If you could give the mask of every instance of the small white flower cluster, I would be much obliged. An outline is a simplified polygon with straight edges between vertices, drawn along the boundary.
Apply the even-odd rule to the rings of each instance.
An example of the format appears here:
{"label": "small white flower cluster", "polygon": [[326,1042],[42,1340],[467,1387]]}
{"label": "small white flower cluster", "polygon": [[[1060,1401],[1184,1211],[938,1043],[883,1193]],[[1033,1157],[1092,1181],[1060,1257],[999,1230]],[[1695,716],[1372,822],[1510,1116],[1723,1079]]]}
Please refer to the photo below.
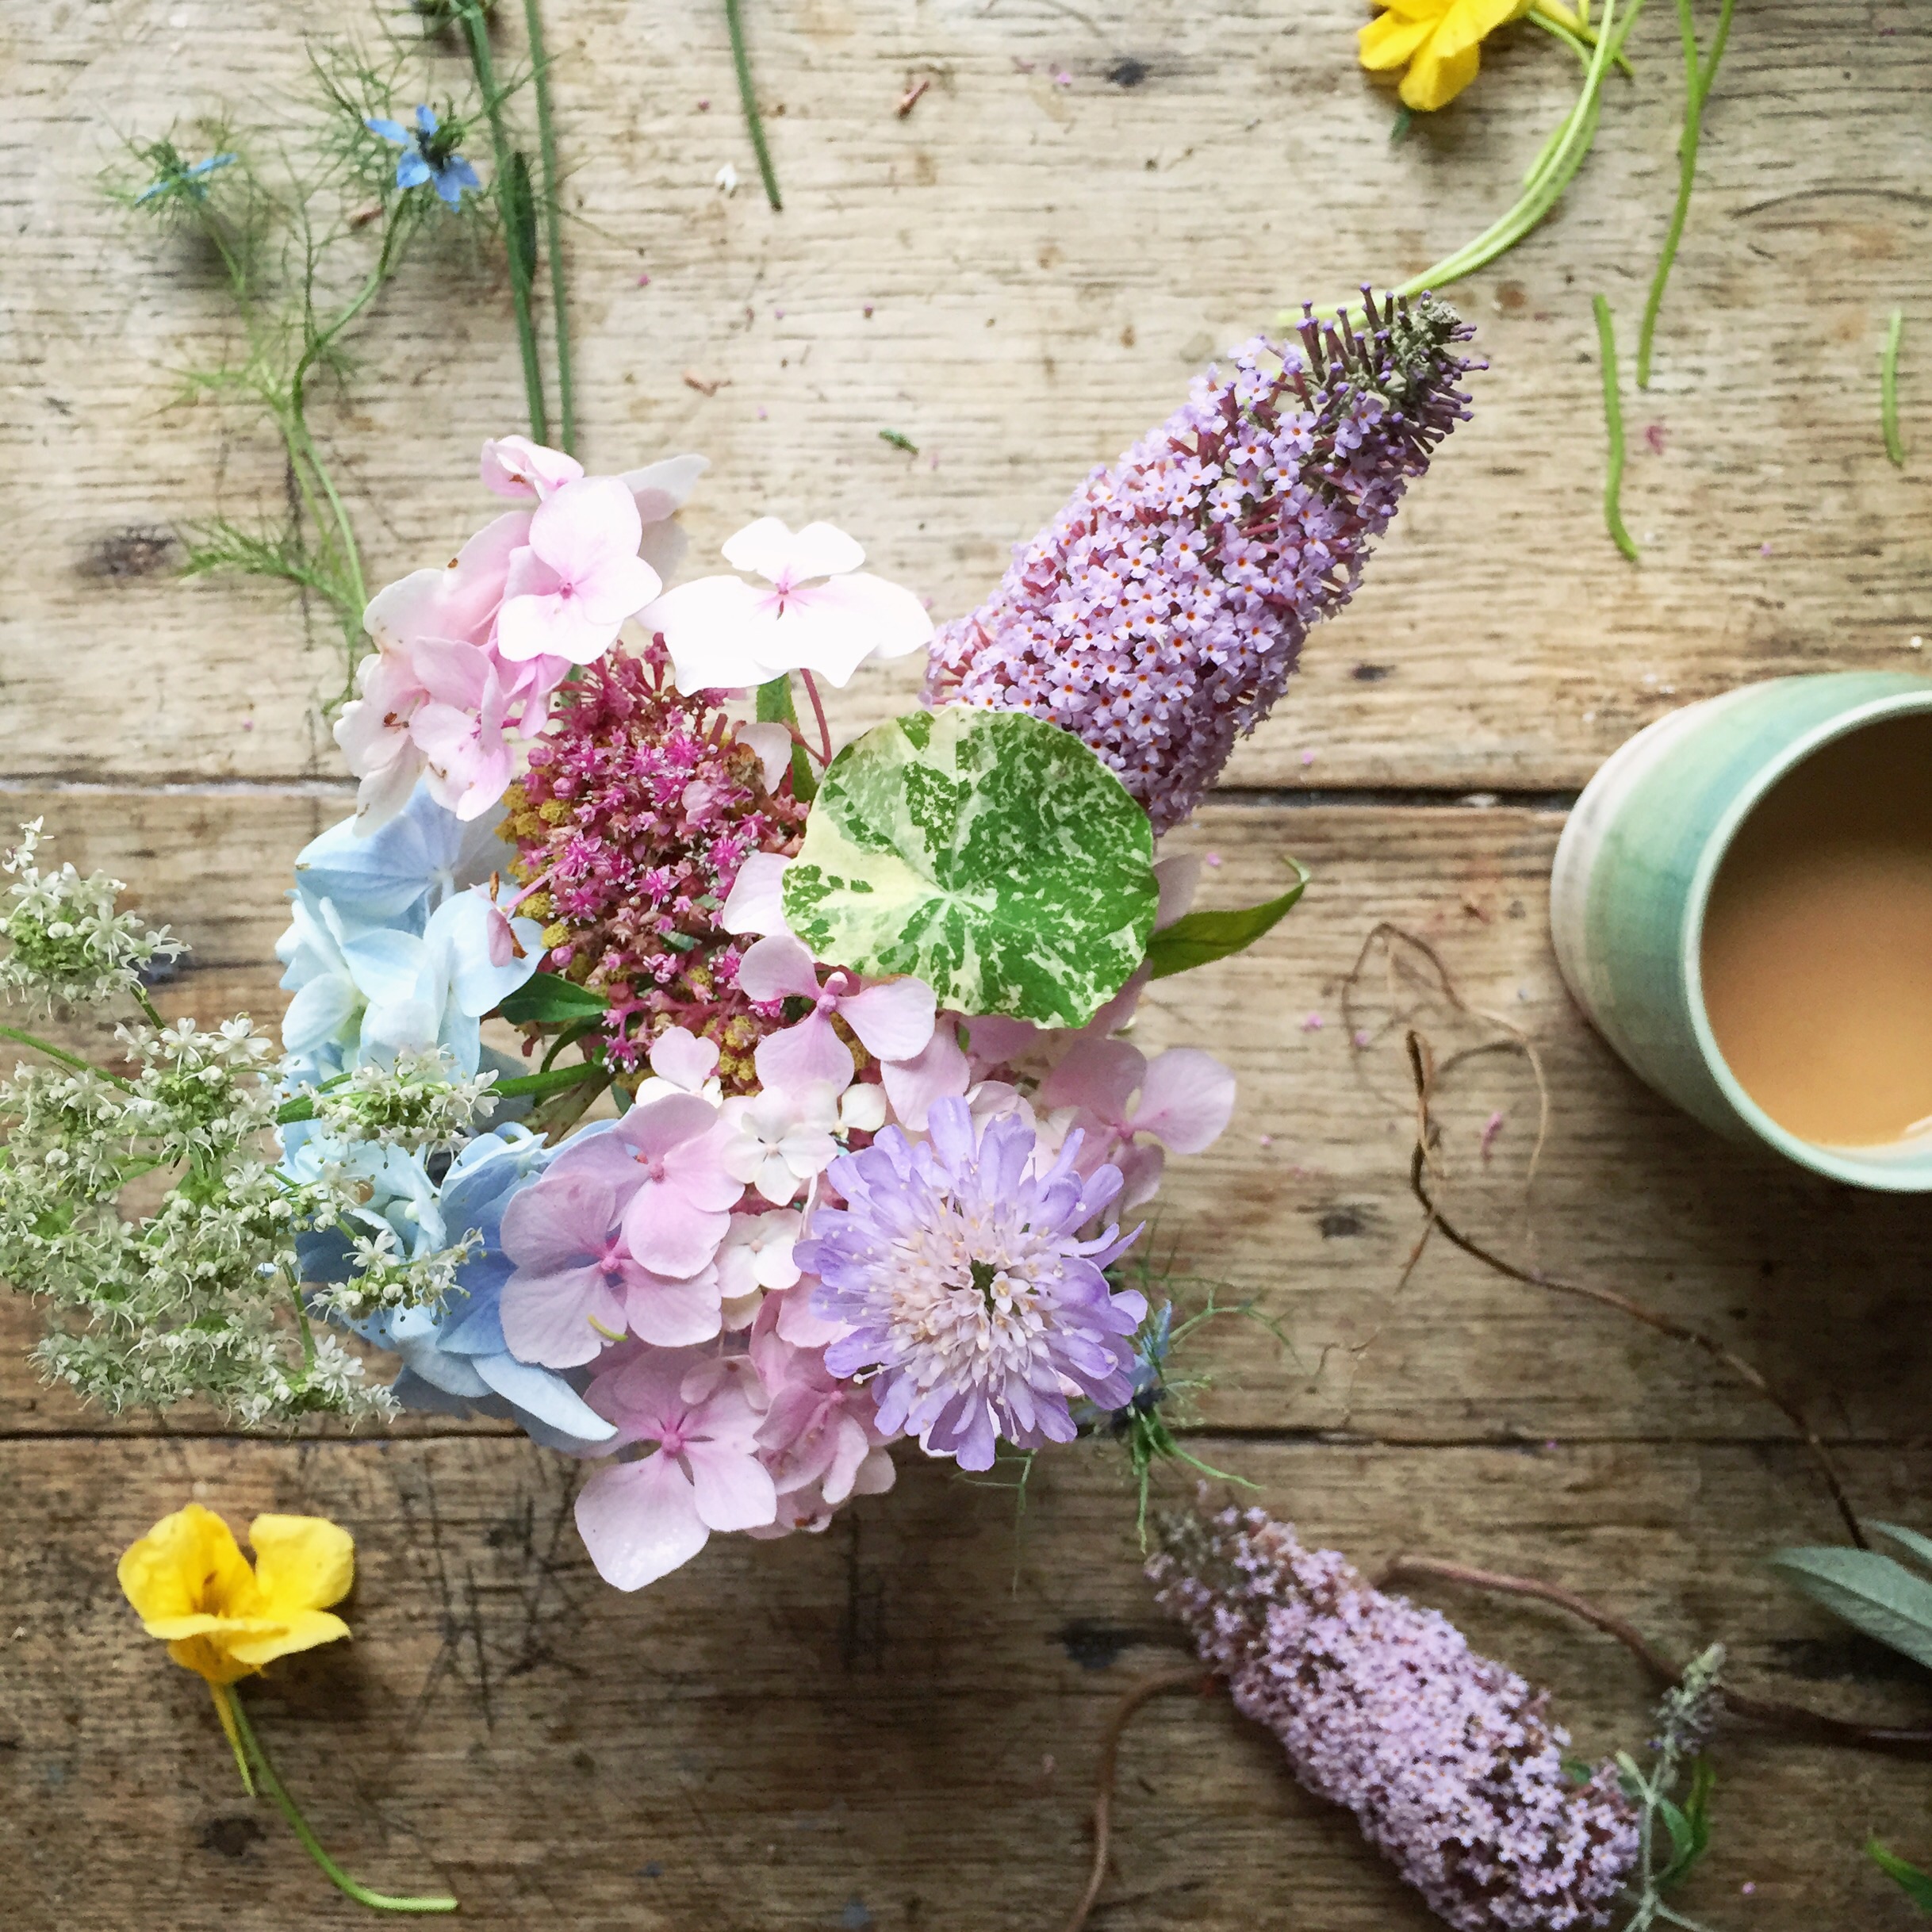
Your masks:
{"label": "small white flower cluster", "polygon": [[491,1071],[463,1078],[454,1058],[439,1048],[397,1052],[393,1063],[365,1062],[320,1089],[312,1089],[315,1117],[332,1136],[413,1151],[458,1142],[493,1114],[496,1103],[489,1091],[496,1076]]}
{"label": "small white flower cluster", "polygon": [[35,995],[51,1002],[93,1002],[138,992],[143,969],[158,958],[173,960],[186,949],[163,928],[150,930],[137,914],[117,909],[122,883],[99,871],[82,878],[70,863],[50,873],[40,869],[37,849],[44,822],[38,819],[22,827],[21,843],[0,864],[14,878],[0,930],[10,943],[10,953],[0,961],[0,996]]}
{"label": "small white flower cluster", "polygon": [[404,1254],[394,1229],[385,1227],[372,1236],[352,1235],[353,1271],[346,1280],[310,1290],[308,1298],[312,1309],[337,1313],[351,1321],[363,1321],[380,1312],[441,1306],[455,1286],[458,1271],[485,1244],[481,1232],[470,1229],[454,1244],[413,1256]]}
{"label": "small white flower cluster", "polygon": [[[297,1179],[278,1164],[268,1136],[284,1106],[283,1067],[272,1043],[242,1016],[205,1032],[191,1020],[118,1028],[126,1071],[86,1067],[42,1042],[55,1066],[19,1065],[0,1084],[0,1278],[26,1288],[53,1311],[52,1330],[35,1351],[42,1369],[112,1412],[205,1399],[244,1424],[293,1421],[311,1413],[388,1413],[390,1392],[365,1382],[360,1360],[309,1318],[299,1243],[322,1235],[355,1239],[370,1161],[391,1147],[450,1141],[488,1106],[489,1077],[463,1079],[440,1052],[403,1056],[393,1067],[365,1067],[316,1106],[329,1155]],[[179,945],[116,913],[112,880],[40,875],[33,861],[37,822],[13,860],[13,955],[0,967],[0,985],[50,1000],[134,991],[136,966]],[[332,1304],[361,1313],[441,1303],[476,1244],[469,1235],[454,1245],[404,1258],[393,1239],[357,1240],[358,1269],[329,1294]],[[123,1194],[163,1177],[171,1183],[151,1213],[128,1214]]]}

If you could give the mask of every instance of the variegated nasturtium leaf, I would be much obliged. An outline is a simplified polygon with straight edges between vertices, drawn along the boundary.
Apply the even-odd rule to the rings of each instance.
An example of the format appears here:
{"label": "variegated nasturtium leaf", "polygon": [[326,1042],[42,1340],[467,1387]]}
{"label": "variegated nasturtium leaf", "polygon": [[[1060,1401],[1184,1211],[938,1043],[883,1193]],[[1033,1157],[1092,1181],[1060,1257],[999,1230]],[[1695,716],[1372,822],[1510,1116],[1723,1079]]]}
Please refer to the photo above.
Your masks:
{"label": "variegated nasturtium leaf", "polygon": [[914,975],[932,985],[942,1006],[970,1014],[1004,1014],[1052,1025],[1084,1025],[1119,989],[1146,954],[1157,905],[1150,820],[1116,776],[1079,738],[1023,712],[953,707],[904,716],[865,734],[838,753],[822,775],[799,855],[784,875],[783,901],[787,922],[818,958],[875,976]]}

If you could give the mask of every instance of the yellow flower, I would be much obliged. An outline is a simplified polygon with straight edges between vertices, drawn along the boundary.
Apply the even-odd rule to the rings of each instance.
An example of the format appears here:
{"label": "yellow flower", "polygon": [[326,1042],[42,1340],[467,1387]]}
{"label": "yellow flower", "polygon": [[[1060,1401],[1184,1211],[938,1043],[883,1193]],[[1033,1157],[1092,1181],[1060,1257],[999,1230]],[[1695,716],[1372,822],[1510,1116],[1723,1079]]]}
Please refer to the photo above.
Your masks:
{"label": "yellow flower", "polygon": [[257,1671],[278,1657],[349,1636],[348,1626],[326,1608],[347,1595],[354,1579],[353,1541],[347,1531],[324,1519],[277,1514],[258,1515],[247,1532],[257,1559],[251,1568],[222,1517],[191,1503],[161,1521],[126,1551],[118,1564],[117,1579],[149,1635],[167,1640],[172,1660],[199,1673],[217,1689]]}
{"label": "yellow flower", "polygon": [[1575,31],[1581,25],[1578,17],[1558,0],[1374,0],[1385,11],[1359,33],[1361,64],[1374,72],[1406,67],[1399,91],[1403,105],[1414,111],[1434,111],[1447,105],[1474,79],[1479,69],[1479,44],[1497,28],[1535,10]]}

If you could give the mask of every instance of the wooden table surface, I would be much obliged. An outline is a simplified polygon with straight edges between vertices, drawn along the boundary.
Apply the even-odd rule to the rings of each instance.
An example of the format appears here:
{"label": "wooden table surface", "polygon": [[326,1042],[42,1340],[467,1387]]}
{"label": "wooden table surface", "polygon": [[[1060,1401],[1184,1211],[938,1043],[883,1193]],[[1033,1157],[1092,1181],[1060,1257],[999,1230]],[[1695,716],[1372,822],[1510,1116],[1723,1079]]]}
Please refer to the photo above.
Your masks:
{"label": "wooden table surface", "polygon": [[[1675,19],[1662,0],[1641,24],[1593,155],[1563,209],[1528,243],[1457,293],[1493,366],[1353,606],[1313,640],[1290,695],[1175,845],[1221,859],[1206,892],[1232,904],[1276,890],[1292,851],[1315,875],[1305,904],[1252,953],[1158,989],[1145,1031],[1233,1063],[1242,1098],[1225,1138],[1171,1172],[1159,1233],[1184,1266],[1258,1298],[1291,1346],[1237,1322],[1206,1340],[1200,1453],[1366,1566],[1404,1548],[1561,1580],[1681,1652],[1721,1636],[1752,1689],[1872,1716],[1926,1720],[1923,1676],[1848,1638],[1762,1565],[1778,1544],[1833,1539],[1838,1525],[1807,1458],[1763,1404],[1703,1359],[1616,1316],[1511,1283],[1436,1244],[1397,1292],[1420,1220],[1405,1187],[1410,1121],[1400,1021],[1412,1016],[1447,1050],[1499,1036],[1406,981],[1365,985],[1358,1052],[1340,990],[1372,928],[1425,936],[1474,1003],[1533,1040],[1548,1074],[1548,1143],[1525,1211],[1536,1096],[1524,1061],[1507,1053],[1467,1061],[1447,1087],[1443,1118],[1458,1213],[1511,1252],[1713,1329],[1804,1403],[1834,1447],[1858,1508],[1926,1525],[1924,1208],[1831,1186],[1719,1143],[1640,1088],[1586,1029],[1558,979],[1547,938],[1547,868],[1565,806],[1627,734],[1677,702],[1795,669],[1915,665],[1932,630],[1932,20],[1903,0],[1757,0],[1739,10],[1648,395],[1632,395],[1626,505],[1643,558],[1616,554],[1598,510],[1604,437],[1590,296],[1615,304],[1627,351],[1675,182]],[[1140,1579],[1124,1473],[1104,1446],[1042,1458],[1022,1519],[1010,1495],[904,1458],[899,1487],[817,1538],[732,1539],[640,1596],[596,1579],[569,1524],[567,1465],[492,1425],[287,1442],[177,1419],[108,1424],[34,1382],[30,1310],[0,1312],[0,1921],[23,1932],[348,1925],[274,1815],[246,1805],[200,1686],[144,1639],[113,1579],[118,1551],[159,1515],[197,1497],[238,1524],[260,1508],[323,1512],[353,1530],[355,1643],[279,1665],[251,1694],[324,1838],[364,1876],[401,1889],[441,1876],[493,1928],[1051,1929],[1078,1893],[1098,1738],[1123,1688],[1179,1654]],[[1424,268],[1486,224],[1560,112],[1576,69],[1528,28],[1504,36],[1466,98],[1390,147],[1390,103],[1355,64],[1358,0],[752,0],[746,9],[788,208],[774,217],[756,191],[721,9],[709,0],[551,0],[587,454],[620,468],[688,447],[713,459],[687,517],[700,552],[751,515],[828,516],[947,614],[968,608],[1085,470],[1159,419],[1207,355],[1285,305]],[[348,797],[317,705],[340,647],[270,588],[182,583],[170,527],[217,501],[242,518],[280,498],[274,447],[210,408],[168,407],[174,371],[205,348],[220,307],[190,258],[132,231],[99,197],[114,144],[227,100],[269,120],[343,9],[165,0],[4,5],[5,378],[0,381],[10,536],[0,599],[0,770],[13,819],[45,813],[63,850],[132,880],[197,949],[163,1003],[205,1020],[277,1010],[278,896],[294,849]],[[1303,1796],[1271,1742],[1219,1705],[1168,1700],[1138,1721],[1123,1766],[1116,1860],[1093,1923],[1335,1932],[1432,1923],[1352,1823]],[[359,341],[347,402],[321,412],[380,580],[443,554],[488,508],[473,481],[475,448],[519,425],[504,288],[454,263],[411,271]],[[1722,1928],[1901,1928],[1911,1910],[1861,1857],[1875,1833],[1932,1861],[1924,1765],[1739,1733],[1723,1740],[1714,1852],[1685,1904]],[[1623,1652],[1539,1608],[1432,1593],[1485,1646],[1553,1688],[1558,1713],[1591,1751],[1645,1735],[1648,1689]],[[1877,348],[1895,304],[1910,317],[1901,378],[1910,462],[1887,462],[1878,433]],[[848,726],[901,708],[903,667],[861,680]]]}

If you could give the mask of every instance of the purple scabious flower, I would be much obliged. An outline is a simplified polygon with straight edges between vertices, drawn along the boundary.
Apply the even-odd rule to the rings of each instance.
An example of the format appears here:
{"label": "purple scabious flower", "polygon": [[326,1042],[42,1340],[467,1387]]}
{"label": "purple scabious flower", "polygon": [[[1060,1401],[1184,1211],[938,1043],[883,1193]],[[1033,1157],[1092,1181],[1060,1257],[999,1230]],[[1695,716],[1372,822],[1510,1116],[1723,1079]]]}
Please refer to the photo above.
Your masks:
{"label": "purple scabious flower", "polygon": [[1097,469],[1046,531],[1017,550],[999,590],[975,615],[943,627],[930,648],[926,700],[1024,710],[1077,734],[1114,770],[1163,832],[1186,818],[1221,771],[1236,741],[1264,717],[1286,685],[1309,626],[1348,601],[1372,540],[1386,527],[1409,478],[1423,473],[1433,449],[1468,412],[1455,382],[1472,365],[1453,350],[1472,332],[1445,303],[1386,297],[1381,309],[1365,289],[1366,328],[1304,321],[1300,347],[1258,338],[1232,353],[1232,374],[1213,368],[1195,381],[1189,404],[1109,469]]}
{"label": "purple scabious flower", "polygon": [[1568,1734],[1547,1720],[1544,1695],[1501,1664],[1478,1654],[1443,1615],[1372,1589],[1336,1552],[1302,1548],[1291,1528],[1257,1510],[1228,1510],[1211,1519],[1185,1515],[1164,1528],[1164,1550],[1148,1565],[1162,1605],[1187,1626],[1203,1658],[1228,1676],[1236,1707],[1280,1737],[1296,1777],[1315,1794],[1353,1810],[1364,1833],[1446,1922],[1462,1932],[1560,1932],[1602,1926],[1636,1867],[1640,1847],[1637,1817],[1608,1765],[1579,1785],[1565,1771]]}
{"label": "purple scabious flower", "polygon": [[827,1347],[826,1369],[840,1378],[876,1370],[877,1425],[887,1434],[915,1433],[928,1454],[954,1456],[962,1469],[988,1469],[1000,1436],[1025,1449],[1075,1436],[1068,1400],[1082,1396],[1105,1410],[1121,1408],[1133,1395],[1133,1336],[1146,1311],[1137,1291],[1112,1292],[1102,1270],[1132,1242],[1111,1225],[1095,1239],[1080,1236],[1121,1191],[1119,1170],[1104,1164],[1083,1179],[1073,1171],[1080,1137],[1071,1133],[1052,1166],[1038,1172],[1034,1129],[1015,1116],[995,1117],[978,1133],[965,1101],[949,1098],[932,1104],[926,1141],[916,1144],[890,1127],[867,1149],[834,1160],[827,1174],[848,1205],[817,1211],[813,1238],[795,1248],[797,1264],[821,1277],[811,1305],[821,1317],[850,1324],[850,1332]]}

